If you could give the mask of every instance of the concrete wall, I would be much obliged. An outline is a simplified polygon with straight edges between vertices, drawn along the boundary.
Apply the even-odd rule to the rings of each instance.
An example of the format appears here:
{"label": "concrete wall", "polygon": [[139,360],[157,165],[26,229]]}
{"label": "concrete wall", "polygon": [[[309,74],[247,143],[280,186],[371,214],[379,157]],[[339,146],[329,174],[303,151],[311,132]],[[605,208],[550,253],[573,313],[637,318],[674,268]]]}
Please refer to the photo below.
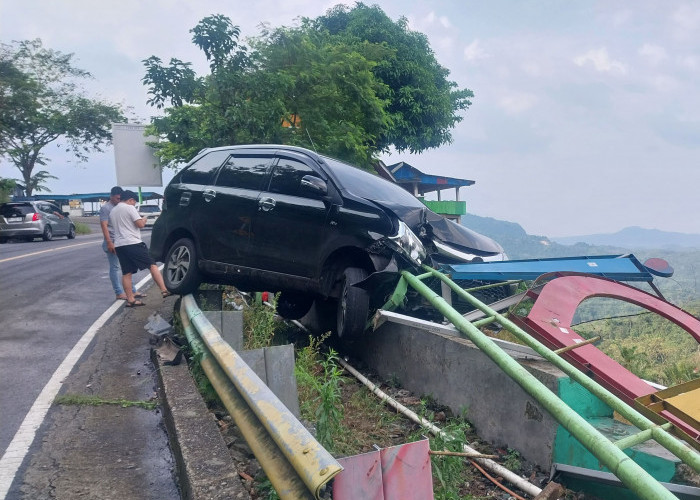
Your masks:
{"label": "concrete wall", "polygon": [[[467,410],[467,418],[475,427],[480,437],[500,446],[507,446],[518,450],[525,459],[546,468],[551,467],[554,442],[558,424],[543,408],[481,351],[466,339],[438,333],[430,333],[420,329],[387,322],[376,331],[368,333],[362,349],[354,353],[385,381],[395,379],[403,387],[419,395],[431,395],[441,404],[448,406],[456,414],[460,414],[463,408]],[[513,356],[557,395],[559,379],[565,376],[561,371],[534,355],[528,356],[512,350]]]}

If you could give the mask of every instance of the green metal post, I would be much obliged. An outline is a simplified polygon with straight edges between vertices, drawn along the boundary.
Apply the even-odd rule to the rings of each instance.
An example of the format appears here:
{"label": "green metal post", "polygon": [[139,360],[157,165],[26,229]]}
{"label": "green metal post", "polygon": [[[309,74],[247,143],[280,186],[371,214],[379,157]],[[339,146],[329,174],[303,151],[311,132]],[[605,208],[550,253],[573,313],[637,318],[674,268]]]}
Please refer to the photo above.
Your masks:
{"label": "green metal post", "polygon": [[685,443],[675,437],[662,427],[656,424],[632,408],[616,396],[546,347],[504,316],[466,292],[458,285],[441,273],[431,269],[432,274],[443,281],[462,298],[481,310],[488,315],[494,316],[499,323],[516,337],[589,391],[610,407],[614,409],[635,426],[641,430],[651,429],[652,438],[700,474],[700,454]]}
{"label": "green metal post", "polygon": [[610,470],[632,491],[643,499],[675,499],[672,494],[622,451],[614,445],[583,418],[571,409],[522,366],[499,348],[495,343],[463,317],[425,284],[405,270],[401,272],[411,286],[424,296],[429,302],[499,366],[507,374],[540,403],[549,413]]}

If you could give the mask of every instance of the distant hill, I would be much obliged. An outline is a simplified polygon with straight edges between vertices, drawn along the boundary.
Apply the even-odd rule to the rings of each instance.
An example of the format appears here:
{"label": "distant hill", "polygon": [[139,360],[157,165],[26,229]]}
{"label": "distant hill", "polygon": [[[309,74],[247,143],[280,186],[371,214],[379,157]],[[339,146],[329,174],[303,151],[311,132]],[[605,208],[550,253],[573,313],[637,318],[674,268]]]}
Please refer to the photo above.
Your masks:
{"label": "distant hill", "polygon": [[615,233],[552,238],[552,240],[562,244],[569,245],[581,242],[593,245],[607,245],[631,248],[649,248],[679,250],[695,248],[700,250],[700,234],[692,234],[673,232],[668,232],[655,229],[648,229],[635,226],[625,228]]}
{"label": "distant hill", "polygon": [[[662,258],[669,262],[675,270],[674,276],[669,279],[657,278],[655,282],[663,292],[666,298],[677,304],[698,300],[700,296],[700,248],[664,246],[656,240],[656,244],[651,243],[652,240],[644,241],[644,245],[634,244],[625,245],[619,244],[591,244],[578,241],[574,244],[563,244],[560,237],[555,241],[545,236],[529,235],[519,224],[487,217],[468,214],[462,217],[462,224],[480,233],[492,238],[501,244],[511,260],[601,255],[612,255],[632,253],[642,262],[651,257]],[[680,234],[641,229],[645,232],[651,231],[667,235]],[[697,236],[700,240],[700,235],[681,235],[685,236]]]}
{"label": "distant hill", "polygon": [[599,255],[625,253],[630,251],[623,248],[611,246],[593,246],[583,243],[578,243],[574,245],[566,245],[555,242],[545,236],[529,235],[519,224],[487,217],[483,217],[471,214],[462,216],[462,224],[469,228],[492,238],[502,245],[510,259],[520,259],[562,257],[585,255]]}

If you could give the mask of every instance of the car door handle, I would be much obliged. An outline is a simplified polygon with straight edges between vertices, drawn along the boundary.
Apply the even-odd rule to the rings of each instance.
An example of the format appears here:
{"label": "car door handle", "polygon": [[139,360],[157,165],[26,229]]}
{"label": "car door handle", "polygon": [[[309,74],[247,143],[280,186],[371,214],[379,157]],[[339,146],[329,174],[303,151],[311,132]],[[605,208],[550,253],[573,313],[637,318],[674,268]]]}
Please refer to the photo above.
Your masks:
{"label": "car door handle", "polygon": [[273,209],[276,205],[276,201],[272,198],[261,198],[259,201],[259,208],[263,211],[269,211]]}
{"label": "car door handle", "polygon": [[209,189],[205,189],[203,192],[203,197],[206,202],[209,202],[213,200],[216,196],[216,192],[213,190]]}

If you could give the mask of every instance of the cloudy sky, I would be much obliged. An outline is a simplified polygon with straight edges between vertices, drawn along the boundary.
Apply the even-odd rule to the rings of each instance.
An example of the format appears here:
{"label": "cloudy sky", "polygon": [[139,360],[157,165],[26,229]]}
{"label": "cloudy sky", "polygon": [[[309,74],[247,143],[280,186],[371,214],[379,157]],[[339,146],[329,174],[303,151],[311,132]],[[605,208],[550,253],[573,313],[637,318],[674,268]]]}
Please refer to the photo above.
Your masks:
{"label": "cloudy sky", "polygon": [[[450,0],[444,1],[382,0],[377,2],[391,18],[406,17],[411,28],[427,35],[440,63],[451,71],[450,78],[475,93],[473,104],[453,133],[452,144],[420,155],[393,154],[382,157],[387,164],[403,160],[428,173],[476,180],[476,184],[460,191],[470,213],[518,222],[531,234],[558,236],[613,232],[630,225],[700,234],[700,4],[694,1],[500,1]],[[166,61],[173,57],[192,62],[200,73],[207,69],[203,55],[192,45],[189,30],[208,14],[225,14],[240,26],[243,37],[258,35],[261,23],[292,26],[300,16],[318,17],[338,1],[306,0],[269,1],[159,0],[0,0],[0,42],[40,37],[46,47],[75,54],[75,63],[96,77],[87,87],[90,93],[133,108],[133,115],[145,121],[155,112],[145,104],[146,92],[140,81],[144,73],[142,60],[154,54]],[[82,165],[71,164],[52,148],[50,171],[61,179],[48,182],[53,194],[103,191],[116,182],[112,149]],[[2,162],[0,177],[20,177],[17,169]]]}

